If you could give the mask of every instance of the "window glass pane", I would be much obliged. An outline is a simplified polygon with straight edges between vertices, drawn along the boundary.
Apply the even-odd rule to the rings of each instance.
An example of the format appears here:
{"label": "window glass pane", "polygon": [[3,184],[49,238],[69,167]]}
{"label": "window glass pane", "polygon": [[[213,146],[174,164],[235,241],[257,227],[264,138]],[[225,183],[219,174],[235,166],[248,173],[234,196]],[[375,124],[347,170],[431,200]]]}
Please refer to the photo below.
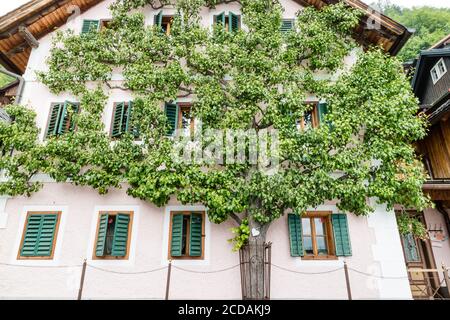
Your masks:
{"label": "window glass pane", "polygon": [[326,244],[326,238],[323,236],[317,236],[316,239],[317,243],[318,255],[327,255],[328,253],[327,247]]}
{"label": "window glass pane", "polygon": [[317,217],[319,218],[314,218],[315,226],[316,235],[321,235],[321,236],[325,235],[325,228],[326,218],[324,217]]}
{"label": "window glass pane", "polygon": [[190,108],[185,108],[181,109],[181,128],[184,129],[189,128],[191,123],[191,121]]}
{"label": "window glass pane", "polygon": [[420,262],[420,260],[419,251],[417,246],[417,242],[412,234],[408,234],[406,235],[402,235],[403,245],[407,262]]}
{"label": "window glass pane", "polygon": [[303,239],[303,243],[304,251],[306,255],[312,255],[314,254],[313,249],[312,241],[311,236],[304,236]]}
{"label": "window glass pane", "polygon": [[312,110],[306,112],[303,119],[304,119],[304,129],[307,130],[313,127],[313,114]]}
{"label": "window glass pane", "polygon": [[109,216],[108,221],[106,235],[106,239],[104,253],[106,255],[111,255],[112,249],[113,239],[114,235],[115,225],[116,216],[114,214],[113,216]]}
{"label": "window glass pane", "polygon": [[445,73],[446,72],[444,62],[442,61],[441,60],[438,64],[439,72],[440,70],[441,74]]}
{"label": "window glass pane", "polygon": [[302,231],[304,235],[311,235],[311,227],[310,218],[302,218]]}
{"label": "window glass pane", "polygon": [[434,81],[437,81],[438,77],[438,76],[437,72],[435,68],[434,67],[431,71],[431,74]]}

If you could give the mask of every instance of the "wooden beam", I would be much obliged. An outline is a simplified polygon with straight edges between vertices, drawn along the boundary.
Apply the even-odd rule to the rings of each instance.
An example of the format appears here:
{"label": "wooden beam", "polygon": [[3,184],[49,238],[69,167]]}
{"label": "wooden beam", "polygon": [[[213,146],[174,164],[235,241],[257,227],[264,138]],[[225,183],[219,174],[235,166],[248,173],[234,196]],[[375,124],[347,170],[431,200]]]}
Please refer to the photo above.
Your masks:
{"label": "wooden beam", "polygon": [[6,68],[7,70],[15,73],[20,75],[24,72],[17,67],[4,53],[0,52],[0,64]]}
{"label": "wooden beam", "polygon": [[29,30],[24,26],[19,26],[18,33],[22,36],[29,46],[33,48],[37,48],[39,47],[39,43],[37,40]]}

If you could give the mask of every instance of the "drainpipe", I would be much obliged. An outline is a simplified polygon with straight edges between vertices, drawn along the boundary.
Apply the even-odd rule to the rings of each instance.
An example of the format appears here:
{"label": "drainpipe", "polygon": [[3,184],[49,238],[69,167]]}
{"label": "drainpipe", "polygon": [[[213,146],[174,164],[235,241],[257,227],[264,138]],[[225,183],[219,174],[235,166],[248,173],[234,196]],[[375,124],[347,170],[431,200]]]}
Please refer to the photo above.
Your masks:
{"label": "drainpipe", "polygon": [[17,79],[18,81],[19,79],[19,85],[17,91],[15,102],[15,103],[19,105],[21,103],[24,86],[24,78],[20,75],[14,73],[4,69],[0,69],[0,72]]}

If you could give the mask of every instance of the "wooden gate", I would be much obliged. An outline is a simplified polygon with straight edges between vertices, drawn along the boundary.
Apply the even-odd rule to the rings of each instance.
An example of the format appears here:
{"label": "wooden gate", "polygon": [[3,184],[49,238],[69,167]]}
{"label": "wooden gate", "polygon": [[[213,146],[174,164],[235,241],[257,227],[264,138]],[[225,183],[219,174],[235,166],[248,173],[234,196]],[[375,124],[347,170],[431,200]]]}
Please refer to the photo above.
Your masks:
{"label": "wooden gate", "polygon": [[[247,245],[239,250],[240,264],[241,285],[242,295],[242,300],[251,299],[248,291],[250,287],[249,281],[250,277],[248,276],[251,272],[250,268],[250,264],[255,262],[254,260],[259,258],[255,256],[250,256],[250,245]],[[263,246],[259,246],[255,249],[264,251],[262,252],[258,252],[258,256],[263,256],[263,266],[262,271],[264,275],[262,283],[259,282],[253,285],[257,288],[263,290],[264,294],[264,299],[270,300],[270,291],[271,269],[271,242],[263,244]]]}

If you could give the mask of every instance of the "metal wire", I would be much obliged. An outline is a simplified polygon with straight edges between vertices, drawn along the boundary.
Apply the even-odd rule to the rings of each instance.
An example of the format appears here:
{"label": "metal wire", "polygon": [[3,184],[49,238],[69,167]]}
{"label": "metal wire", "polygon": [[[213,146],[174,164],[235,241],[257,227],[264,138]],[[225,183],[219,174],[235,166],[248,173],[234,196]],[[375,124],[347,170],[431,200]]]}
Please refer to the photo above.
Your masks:
{"label": "metal wire", "polygon": [[213,273],[217,273],[227,271],[235,268],[239,266],[241,264],[239,264],[226,268],[222,269],[213,271],[198,271],[185,269],[174,265],[172,265],[173,268],[187,272],[193,273],[206,274]]}
{"label": "metal wire", "polygon": [[271,265],[277,268],[288,272],[300,274],[309,275],[314,275],[331,273],[344,269],[344,267],[339,267],[341,268],[326,271],[318,272],[303,272],[289,269],[276,265],[272,263]]}
{"label": "metal wire", "polygon": [[124,272],[109,270],[95,266],[88,264],[87,265],[88,267],[105,272],[109,273],[120,274],[143,274],[155,272],[169,268],[166,266],[159,268],[150,270],[135,272]]}

